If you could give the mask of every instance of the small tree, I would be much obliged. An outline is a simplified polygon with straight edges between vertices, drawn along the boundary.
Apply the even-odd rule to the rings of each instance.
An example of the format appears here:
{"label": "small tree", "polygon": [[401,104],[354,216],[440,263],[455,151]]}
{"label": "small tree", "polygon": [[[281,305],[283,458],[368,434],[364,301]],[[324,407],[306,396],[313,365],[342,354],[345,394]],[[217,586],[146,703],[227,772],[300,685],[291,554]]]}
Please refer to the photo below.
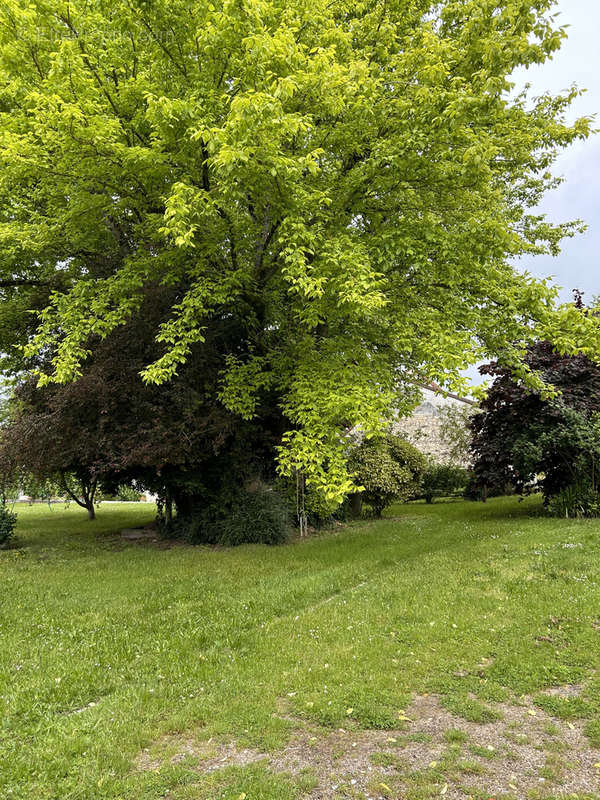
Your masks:
{"label": "small tree", "polygon": [[363,487],[359,497],[370,505],[377,517],[381,517],[383,510],[393,502],[407,500],[417,493],[421,475],[426,465],[425,457],[405,439],[397,435],[389,434],[384,437],[373,439],[366,439],[352,452],[349,462],[350,468],[354,474],[356,483]]}
{"label": "small tree", "polygon": [[61,471],[59,475],[60,486],[64,491],[66,495],[78,505],[88,511],[88,520],[94,520],[96,516],[95,508],[99,492],[99,482],[97,476],[93,474],[90,470],[84,467],[79,467],[78,472],[70,474],[65,471]]}
{"label": "small tree", "polygon": [[90,520],[95,519],[95,500],[99,483],[92,460],[88,462],[80,447],[83,436],[77,429],[77,419],[69,419],[68,424],[74,426],[71,433],[53,424],[52,415],[47,407],[43,409],[30,407],[25,411],[21,408],[15,418],[2,430],[0,438],[0,463],[12,465],[11,480],[33,499],[40,499],[49,503],[54,495],[66,495],[80,506],[86,509]]}

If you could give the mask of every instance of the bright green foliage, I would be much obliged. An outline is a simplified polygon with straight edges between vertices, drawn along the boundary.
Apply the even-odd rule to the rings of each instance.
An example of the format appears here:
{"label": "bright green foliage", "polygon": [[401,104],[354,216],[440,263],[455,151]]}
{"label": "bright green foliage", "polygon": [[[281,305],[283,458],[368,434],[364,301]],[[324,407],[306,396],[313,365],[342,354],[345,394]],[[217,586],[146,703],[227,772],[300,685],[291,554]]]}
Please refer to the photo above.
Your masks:
{"label": "bright green foliage", "polygon": [[[345,465],[343,430],[358,425],[368,436],[380,430],[391,408],[407,409],[414,380],[432,379],[456,388],[463,365],[494,355],[534,383],[520,359],[523,344],[534,338],[554,340],[565,351],[598,352],[598,321],[556,306],[552,287],[516,273],[506,260],[524,253],[556,252],[561,238],[574,232],[578,225],[554,225],[527,211],[555,181],[549,171],[558,149],[589,133],[587,119],[566,126],[563,116],[576,90],[557,98],[508,98],[515,67],[542,62],[558,49],[564,34],[551,23],[552,0],[374,0],[369,2],[316,0],[71,0],[5,0],[0,11],[0,281],[7,315],[20,319],[24,307],[39,308],[30,286],[37,278],[50,301],[26,354],[53,356],[54,371],[43,371],[42,380],[66,381],[76,377],[91,346],[137,311],[149,285],[177,287],[177,300],[155,334],[165,351],[143,371],[146,381],[166,382],[202,343],[216,322],[235,317],[241,326],[239,346],[222,354],[222,387],[214,401],[251,418],[264,392],[274,393],[290,424],[280,452],[280,471],[302,470],[315,488],[334,500],[353,487]],[[12,328],[0,315],[2,338]]]}
{"label": "bright green foliage", "polygon": [[40,479],[29,473],[22,475],[20,488],[26,496],[30,497],[32,502],[38,500],[49,503],[53,497],[63,497],[65,494],[64,486],[57,480],[50,478]]}
{"label": "bright green foliage", "polygon": [[402,437],[389,434],[384,437],[364,441],[350,454],[349,465],[357,484],[362,487],[362,499],[370,505],[377,516],[381,516],[383,510],[395,501],[404,501],[414,496],[418,490],[421,476],[426,465],[425,457],[412,445]]}
{"label": "bright green foliage", "polygon": [[118,486],[116,496],[118,500],[131,502],[135,501],[139,501],[141,493],[139,489],[134,486],[124,484]]}

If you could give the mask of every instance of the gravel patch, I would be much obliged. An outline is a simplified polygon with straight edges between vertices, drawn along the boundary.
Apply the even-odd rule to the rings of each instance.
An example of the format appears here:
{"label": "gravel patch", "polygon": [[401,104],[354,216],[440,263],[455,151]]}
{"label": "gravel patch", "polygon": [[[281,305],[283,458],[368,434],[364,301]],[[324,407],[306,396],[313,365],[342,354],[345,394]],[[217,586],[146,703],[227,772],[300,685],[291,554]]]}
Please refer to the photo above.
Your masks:
{"label": "gravel patch", "polygon": [[[234,741],[199,741],[179,736],[164,737],[151,751],[162,753],[162,758],[151,755],[147,749],[137,758],[136,767],[141,770],[157,770],[166,762],[179,763],[190,757],[194,759],[190,768],[207,775],[223,768],[261,762],[271,771],[295,775],[309,769],[317,781],[317,787],[305,795],[306,800],[332,800],[343,797],[398,798],[411,783],[424,777],[446,798],[466,798],[478,791],[493,799],[506,793],[523,799],[533,792],[540,796],[566,796],[572,794],[600,795],[600,752],[591,748],[580,721],[567,722],[552,717],[534,705],[528,697],[515,704],[505,703],[488,704],[501,715],[501,720],[485,723],[468,722],[444,709],[435,695],[414,696],[404,716],[409,719],[396,731],[360,730],[349,720],[348,727],[330,731],[294,718],[295,727],[285,748],[273,753],[237,747]],[[570,698],[579,695],[579,687],[557,687],[547,692]]]}

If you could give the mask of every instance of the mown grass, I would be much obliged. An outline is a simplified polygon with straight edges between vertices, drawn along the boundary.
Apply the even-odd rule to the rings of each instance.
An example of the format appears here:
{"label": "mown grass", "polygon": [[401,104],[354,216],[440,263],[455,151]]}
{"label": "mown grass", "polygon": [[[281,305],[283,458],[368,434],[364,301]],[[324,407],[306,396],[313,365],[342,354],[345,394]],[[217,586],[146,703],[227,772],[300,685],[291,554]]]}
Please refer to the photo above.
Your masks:
{"label": "mown grass", "polygon": [[[600,679],[595,675],[600,651],[600,523],[546,519],[536,499],[505,498],[482,504],[458,503],[400,506],[384,521],[354,524],[281,547],[247,546],[229,550],[125,544],[113,535],[122,527],[148,522],[154,509],[136,505],[103,506],[93,524],[78,509],[19,508],[18,548],[0,553],[0,798],[31,800],[153,800],[157,798],[300,798],[311,780],[272,774],[259,765],[219,772],[203,779],[184,761],[155,770],[136,770],[135,757],[167,733],[194,731],[206,738],[222,736],[267,752],[283,745],[290,733],[292,715],[329,726],[398,727],[412,693],[437,692],[448,709],[469,720],[485,722],[497,715],[492,703],[531,694],[556,717],[585,719],[591,743],[600,744]],[[583,683],[585,688],[575,702],[538,694],[548,686]],[[278,713],[283,699],[290,714]]]}

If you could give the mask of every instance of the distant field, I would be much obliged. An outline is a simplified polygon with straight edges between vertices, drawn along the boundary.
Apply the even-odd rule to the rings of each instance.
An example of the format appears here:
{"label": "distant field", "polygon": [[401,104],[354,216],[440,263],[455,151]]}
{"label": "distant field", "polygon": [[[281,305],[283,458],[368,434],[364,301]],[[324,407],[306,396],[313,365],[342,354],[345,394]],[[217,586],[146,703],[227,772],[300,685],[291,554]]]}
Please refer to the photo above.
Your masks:
{"label": "distant field", "polygon": [[152,519],[154,506],[115,503],[101,507],[93,523],[77,508],[19,507],[18,548],[0,553],[0,799],[47,800],[294,800],[298,798],[399,798],[600,797],[600,584],[600,523],[555,520],[544,517],[538,501],[506,498],[483,504],[462,503],[397,506],[384,521],[353,524],[281,547],[248,546],[230,550],[122,543],[117,532]]}

